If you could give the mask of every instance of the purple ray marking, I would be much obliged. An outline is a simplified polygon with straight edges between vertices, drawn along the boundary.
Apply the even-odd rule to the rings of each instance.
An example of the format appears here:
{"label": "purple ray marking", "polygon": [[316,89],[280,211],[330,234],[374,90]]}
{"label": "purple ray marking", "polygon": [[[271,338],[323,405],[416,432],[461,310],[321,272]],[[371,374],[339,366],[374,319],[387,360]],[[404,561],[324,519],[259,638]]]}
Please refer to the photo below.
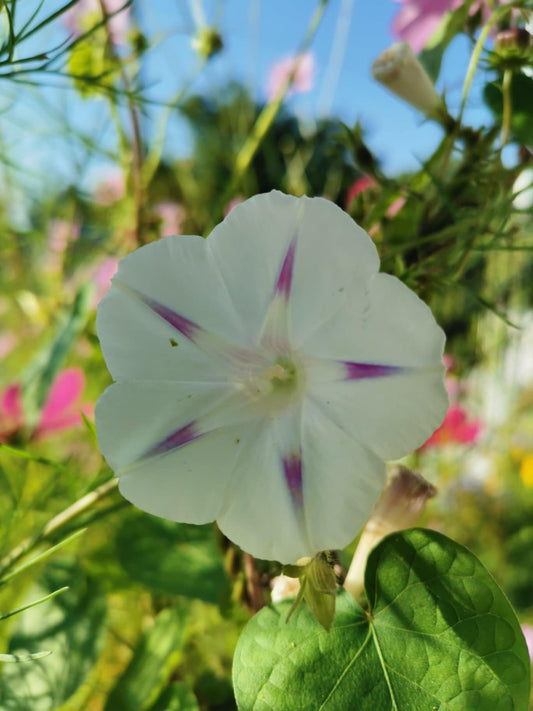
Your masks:
{"label": "purple ray marking", "polygon": [[344,362],[343,364],[345,368],[345,380],[351,380],[377,378],[400,374],[407,372],[409,368],[397,366],[351,362]]}
{"label": "purple ray marking", "polygon": [[282,461],[285,479],[289,489],[293,503],[298,507],[301,507],[302,503],[302,463],[301,454],[292,455],[288,458],[283,458]]}
{"label": "purple ray marking", "polygon": [[294,237],[290,244],[284,259],[278,278],[275,291],[275,294],[279,294],[287,298],[289,297],[292,283],[296,244],[296,240]]}
{"label": "purple ray marking", "polygon": [[146,305],[189,340],[193,341],[196,334],[201,330],[199,326],[190,320],[169,308],[161,304],[157,301],[137,291],[140,298]]}
{"label": "purple ray marking", "polygon": [[195,422],[193,421],[183,427],[173,432],[151,448],[144,456],[146,457],[150,457],[169,452],[184,446],[205,434],[195,429]]}

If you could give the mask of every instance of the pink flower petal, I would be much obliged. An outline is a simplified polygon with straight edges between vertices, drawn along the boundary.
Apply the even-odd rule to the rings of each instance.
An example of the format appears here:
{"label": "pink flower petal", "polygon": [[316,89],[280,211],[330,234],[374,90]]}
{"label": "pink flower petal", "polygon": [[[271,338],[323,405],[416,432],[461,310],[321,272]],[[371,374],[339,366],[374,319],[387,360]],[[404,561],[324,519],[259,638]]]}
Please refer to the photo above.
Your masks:
{"label": "pink flower petal", "polygon": [[[420,52],[426,45],[438,27],[445,13],[456,9],[462,4],[462,0],[394,0],[402,5],[392,24],[392,33],[397,39],[408,42],[416,53]],[[471,5],[469,14],[473,16],[480,8],[485,21],[490,13],[490,9],[485,0],[479,0]]]}
{"label": "pink flower petal", "polygon": [[[85,386],[85,377],[83,371],[77,368],[71,368],[65,370],[59,374],[52,385],[51,389],[41,414],[40,422],[37,429],[41,432],[44,430],[55,430],[70,426],[70,419],[73,414],[71,409],[80,399]],[[81,420],[79,414],[77,414],[77,421]],[[66,417],[68,424],[64,425]]]}
{"label": "pink flower petal", "polygon": [[310,91],[313,87],[314,83],[315,63],[314,56],[308,52],[299,57],[289,56],[273,65],[269,74],[266,93],[269,100],[272,100],[277,95],[288,80],[294,70],[296,62],[298,64],[291,86],[287,93],[287,96],[297,93],[304,93]]}
{"label": "pink flower petal", "polygon": [[348,190],[346,198],[346,208],[348,208],[355,197],[369,188],[375,187],[379,186],[378,185],[377,181],[372,177],[368,175],[364,175],[359,178],[352,184]]}
{"label": "pink flower petal", "polygon": [[22,406],[21,391],[21,385],[17,383],[7,387],[0,400],[0,442],[4,441],[24,425],[24,414]]}
{"label": "pink flower petal", "polygon": [[96,288],[96,293],[94,299],[94,305],[95,307],[107,292],[111,285],[111,280],[117,271],[118,263],[118,259],[114,257],[108,257],[99,265],[94,273],[92,278]]}
{"label": "pink flower petal", "polygon": [[21,387],[19,383],[11,385],[5,390],[1,400],[0,409],[2,415],[12,420],[20,421],[24,421],[24,415],[22,407],[21,392]]}
{"label": "pink flower petal", "polygon": [[469,420],[466,410],[462,406],[457,403],[452,403],[449,408],[443,423],[424,444],[419,451],[434,447],[439,447],[451,443],[474,444],[478,439],[483,428],[482,422],[477,419]]}

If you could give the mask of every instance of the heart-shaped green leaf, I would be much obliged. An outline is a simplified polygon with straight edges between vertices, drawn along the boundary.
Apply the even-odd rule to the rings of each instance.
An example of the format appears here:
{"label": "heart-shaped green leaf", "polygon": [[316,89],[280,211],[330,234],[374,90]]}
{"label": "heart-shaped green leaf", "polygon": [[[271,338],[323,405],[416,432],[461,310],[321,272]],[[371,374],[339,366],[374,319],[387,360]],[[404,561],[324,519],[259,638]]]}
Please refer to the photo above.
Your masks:
{"label": "heart-shaped green leaf", "polygon": [[255,711],[300,709],[313,710],[403,711],[414,709],[461,711],[468,709],[495,711],[506,709],[525,711],[528,705],[530,671],[527,649],[516,616],[504,595],[483,565],[465,548],[434,531],[412,529],[386,537],[369,555],[364,582],[371,610],[365,611],[344,591],[338,596],[335,620],[329,633],[323,630],[305,607],[298,609],[289,623],[285,622],[290,602],[261,610],[246,626],[236,649],[233,675],[238,709]]}

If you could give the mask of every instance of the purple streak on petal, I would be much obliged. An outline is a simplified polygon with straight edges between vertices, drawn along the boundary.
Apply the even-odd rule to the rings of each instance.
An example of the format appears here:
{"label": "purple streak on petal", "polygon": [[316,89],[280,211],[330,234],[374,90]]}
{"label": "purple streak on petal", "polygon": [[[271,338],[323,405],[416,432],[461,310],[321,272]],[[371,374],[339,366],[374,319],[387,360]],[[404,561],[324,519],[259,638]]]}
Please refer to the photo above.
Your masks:
{"label": "purple streak on petal", "polygon": [[200,330],[199,326],[185,317],[149,297],[139,293],[140,298],[146,305],[189,340],[194,341],[195,334]]}
{"label": "purple streak on petal", "polygon": [[150,457],[165,453],[179,448],[200,437],[205,433],[200,432],[195,429],[195,423],[194,421],[173,432],[151,448],[146,454],[145,457]]}
{"label": "purple streak on petal", "polygon": [[296,455],[292,455],[288,458],[283,458],[282,462],[285,478],[290,491],[292,501],[299,509],[302,504],[302,463],[301,454]]}
{"label": "purple streak on petal", "polygon": [[351,380],[377,378],[404,373],[409,369],[407,368],[399,366],[394,366],[375,364],[371,364],[352,362],[344,362],[345,370],[345,380]]}
{"label": "purple streak on petal", "polygon": [[290,294],[292,282],[296,245],[296,241],[294,238],[290,244],[286,254],[279,274],[275,292],[277,294],[281,294],[283,297],[288,298]]}

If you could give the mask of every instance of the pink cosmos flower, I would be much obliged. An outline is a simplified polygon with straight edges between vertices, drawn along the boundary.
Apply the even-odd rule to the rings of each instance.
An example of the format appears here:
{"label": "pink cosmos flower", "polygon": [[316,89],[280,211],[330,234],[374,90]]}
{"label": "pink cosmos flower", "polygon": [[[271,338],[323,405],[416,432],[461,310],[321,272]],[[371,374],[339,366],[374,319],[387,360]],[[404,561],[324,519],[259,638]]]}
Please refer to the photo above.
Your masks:
{"label": "pink cosmos flower", "polygon": [[315,61],[312,53],[308,52],[298,57],[294,56],[289,56],[274,64],[271,69],[269,74],[266,91],[268,100],[272,100],[279,92],[289,79],[297,64],[296,72],[293,77],[292,84],[287,92],[287,96],[297,93],[304,93],[309,91],[313,88],[315,71]]}
{"label": "pink cosmos flower", "polygon": [[[100,0],[79,0],[73,7],[64,14],[63,19],[64,24],[70,32],[76,35],[80,35],[89,30],[93,22],[87,25],[87,18],[93,15],[97,15],[101,18],[101,9]],[[125,5],[125,0],[103,0],[106,10],[109,15],[113,15],[108,22],[108,27],[111,39],[115,45],[122,45],[127,43],[127,36],[130,26],[131,7],[129,6],[122,11],[118,11]]]}
{"label": "pink cosmos flower", "polygon": [[[69,368],[61,372],[56,378],[53,383],[41,413],[40,419],[32,434],[32,438],[42,438],[47,436],[51,433],[71,428],[82,423],[81,412],[87,413],[91,408],[81,405],[81,398],[85,385],[85,377],[83,371],[77,368]],[[0,398],[0,442],[5,442],[16,432],[25,426],[26,419],[22,402],[22,389],[20,383],[15,383],[8,386]]]}
{"label": "pink cosmos flower", "polygon": [[50,221],[49,228],[49,235],[47,244],[49,249],[53,252],[61,254],[66,250],[70,242],[75,241],[79,238],[81,227],[79,223],[58,218]]}
{"label": "pink cosmos flower", "polygon": [[[349,210],[351,203],[357,195],[369,189],[379,187],[378,182],[371,176],[367,175],[363,175],[352,184],[348,190],[344,209]],[[404,205],[406,201],[405,197],[399,196],[390,204],[385,213],[385,216],[392,219],[401,209]],[[368,231],[371,236],[375,235],[379,227],[377,223],[370,226]]]}
{"label": "pink cosmos flower", "polygon": [[474,444],[478,439],[482,430],[482,424],[480,420],[476,419],[469,419],[467,412],[461,405],[455,402],[451,404],[444,420],[442,424],[424,444],[419,450],[423,450],[435,447],[439,447],[451,443]]}
{"label": "pink cosmos flower", "polygon": [[346,202],[345,207],[349,209],[349,207],[356,196],[370,188],[378,187],[377,181],[372,177],[368,175],[364,175],[355,180],[348,190],[346,198]]}
{"label": "pink cosmos flower", "polygon": [[126,192],[126,182],[124,172],[118,168],[112,168],[96,188],[94,196],[94,202],[102,206],[109,206],[123,198]]}
{"label": "pink cosmos flower", "polygon": [[224,216],[226,217],[233,209],[239,205],[244,202],[244,197],[240,196],[237,196],[232,199],[226,206],[224,212]]}
{"label": "pink cosmos flower", "polygon": [[[420,52],[437,29],[442,18],[445,13],[456,9],[462,4],[462,0],[394,0],[402,5],[393,22],[392,27],[393,35],[400,40],[408,42],[416,53]],[[484,19],[490,14],[490,10],[484,0],[477,0],[470,9],[471,15],[481,9]]]}
{"label": "pink cosmos flower", "polygon": [[17,338],[14,333],[8,331],[0,333],[0,359],[5,357],[13,350],[17,343]]}
{"label": "pink cosmos flower", "polygon": [[185,208],[180,204],[169,201],[164,201],[155,205],[154,211],[161,220],[160,231],[160,238],[181,233],[186,214]]}
{"label": "pink cosmos flower", "polygon": [[[443,423],[419,449],[419,451],[452,443],[473,444],[478,440],[483,428],[481,420],[475,418],[469,419],[466,409],[458,401],[461,388],[460,384],[456,377],[447,374],[446,384],[450,405]],[[445,354],[443,361],[448,374],[453,368],[455,364],[453,357]]]}
{"label": "pink cosmos flower", "polygon": [[94,307],[96,307],[99,302],[107,292],[111,285],[111,280],[117,271],[118,261],[117,257],[107,257],[100,263],[93,274],[92,279],[96,287],[96,293],[94,299]]}

